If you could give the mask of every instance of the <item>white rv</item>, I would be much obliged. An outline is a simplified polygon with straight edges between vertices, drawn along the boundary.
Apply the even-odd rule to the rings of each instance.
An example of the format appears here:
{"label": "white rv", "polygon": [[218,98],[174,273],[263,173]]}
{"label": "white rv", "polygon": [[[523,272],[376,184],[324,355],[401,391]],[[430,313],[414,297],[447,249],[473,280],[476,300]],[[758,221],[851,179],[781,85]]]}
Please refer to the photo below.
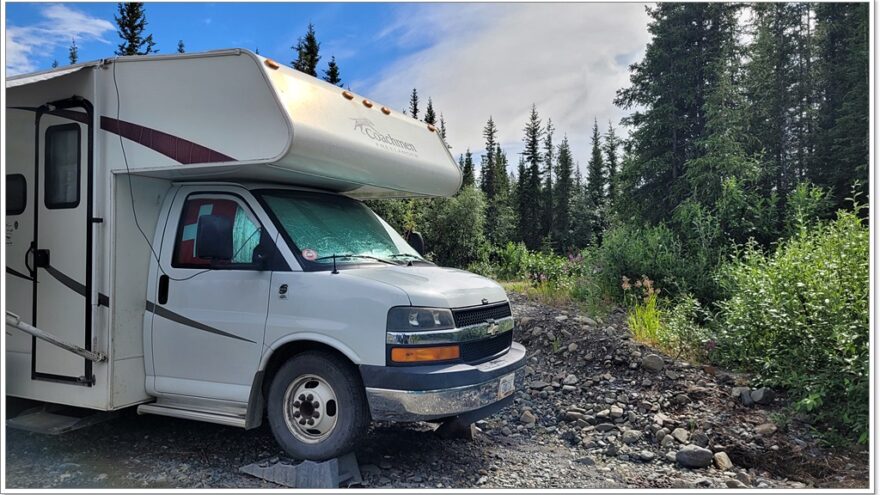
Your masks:
{"label": "white rv", "polygon": [[525,349],[512,340],[514,324],[506,292],[495,282],[465,271],[439,267],[423,258],[420,235],[407,241],[362,203],[362,199],[447,196],[460,189],[461,173],[435,128],[372,101],[241,49],[196,54],[115,58],[9,78],[6,87],[6,393],[11,396],[106,411],[136,406],[139,413],[173,416],[254,429],[266,417],[279,444],[294,457],[321,460],[350,450],[371,420],[471,422],[506,405],[522,379]]}

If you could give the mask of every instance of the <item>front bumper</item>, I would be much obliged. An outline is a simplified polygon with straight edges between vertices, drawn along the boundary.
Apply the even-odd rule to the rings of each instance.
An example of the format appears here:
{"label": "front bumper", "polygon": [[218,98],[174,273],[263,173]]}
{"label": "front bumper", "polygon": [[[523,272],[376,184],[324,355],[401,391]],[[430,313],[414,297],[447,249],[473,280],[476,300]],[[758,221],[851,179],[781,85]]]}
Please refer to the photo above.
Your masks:
{"label": "front bumper", "polygon": [[373,419],[406,422],[431,420],[456,416],[480,410],[491,414],[496,409],[487,407],[498,402],[512,400],[513,394],[503,397],[499,396],[499,383],[503,377],[514,374],[514,391],[522,388],[524,383],[525,347],[514,342],[509,351],[496,359],[476,365],[462,364],[409,367],[395,367],[362,365],[360,369]]}

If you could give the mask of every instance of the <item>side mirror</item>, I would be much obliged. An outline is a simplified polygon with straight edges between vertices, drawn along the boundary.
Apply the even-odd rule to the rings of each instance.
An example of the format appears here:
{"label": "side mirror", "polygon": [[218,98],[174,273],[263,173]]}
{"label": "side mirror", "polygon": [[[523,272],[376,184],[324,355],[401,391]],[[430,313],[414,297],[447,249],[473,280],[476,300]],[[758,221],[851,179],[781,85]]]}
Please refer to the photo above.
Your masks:
{"label": "side mirror", "polygon": [[259,244],[254,250],[252,257],[252,261],[259,271],[263,271],[269,269],[273,258],[276,252],[276,247],[273,240],[266,234],[264,230],[261,230],[260,235]]}
{"label": "side mirror", "polygon": [[425,242],[423,237],[421,233],[413,231],[408,234],[407,238],[407,242],[421,255],[425,255]]}
{"label": "side mirror", "polygon": [[216,261],[231,261],[233,254],[233,243],[232,220],[222,216],[216,215],[202,215],[198,220],[196,238],[196,257]]}

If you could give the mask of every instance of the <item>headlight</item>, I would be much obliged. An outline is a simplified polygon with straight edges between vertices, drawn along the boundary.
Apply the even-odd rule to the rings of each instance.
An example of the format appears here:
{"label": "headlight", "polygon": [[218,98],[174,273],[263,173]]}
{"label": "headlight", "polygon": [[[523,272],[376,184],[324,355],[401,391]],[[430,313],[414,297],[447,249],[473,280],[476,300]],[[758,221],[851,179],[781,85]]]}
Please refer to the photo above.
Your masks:
{"label": "headlight", "polygon": [[455,327],[454,321],[451,310],[439,308],[395,307],[389,311],[387,323],[387,330],[397,332],[407,332],[451,329]]}

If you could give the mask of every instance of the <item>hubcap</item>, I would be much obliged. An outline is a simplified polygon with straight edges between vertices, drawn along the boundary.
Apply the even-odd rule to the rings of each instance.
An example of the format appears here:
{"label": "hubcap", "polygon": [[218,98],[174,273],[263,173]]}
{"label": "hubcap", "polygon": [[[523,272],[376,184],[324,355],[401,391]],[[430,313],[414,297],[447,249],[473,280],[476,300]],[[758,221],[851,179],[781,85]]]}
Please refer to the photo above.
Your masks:
{"label": "hubcap", "polygon": [[318,443],[327,438],[335,429],[337,422],[337,398],[335,392],[326,380],[316,375],[303,375],[291,382],[286,390],[284,400],[284,418],[289,431],[299,440],[305,443]]}

